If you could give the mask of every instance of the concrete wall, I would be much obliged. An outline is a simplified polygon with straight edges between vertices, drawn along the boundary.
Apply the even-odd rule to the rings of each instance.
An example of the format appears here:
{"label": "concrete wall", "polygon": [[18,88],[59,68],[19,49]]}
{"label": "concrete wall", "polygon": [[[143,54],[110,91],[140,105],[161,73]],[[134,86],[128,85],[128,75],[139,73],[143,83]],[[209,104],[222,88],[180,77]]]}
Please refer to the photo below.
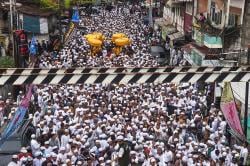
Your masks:
{"label": "concrete wall", "polygon": [[244,0],[230,0],[230,6],[237,7],[238,8],[242,8],[242,4],[244,3]]}
{"label": "concrete wall", "polygon": [[13,86],[11,85],[3,85],[5,86],[0,86],[0,96],[2,96],[4,100],[5,99],[8,97],[8,93],[12,93],[13,91]]}
{"label": "concrete wall", "polygon": [[246,0],[246,4],[245,9],[243,22],[242,35],[242,47],[245,48],[250,44],[250,0]]}

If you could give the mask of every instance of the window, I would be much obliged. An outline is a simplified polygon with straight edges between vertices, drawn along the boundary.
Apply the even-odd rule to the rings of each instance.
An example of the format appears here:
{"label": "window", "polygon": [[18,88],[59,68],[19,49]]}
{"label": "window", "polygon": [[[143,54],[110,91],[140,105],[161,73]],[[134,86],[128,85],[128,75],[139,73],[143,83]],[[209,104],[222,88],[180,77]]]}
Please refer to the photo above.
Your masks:
{"label": "window", "polygon": [[193,9],[193,4],[191,3],[186,3],[186,13],[190,14],[191,15],[192,15]]}
{"label": "window", "polygon": [[211,21],[217,25],[221,24],[222,16],[222,10],[220,10],[216,9],[216,7],[215,2],[211,2],[210,15]]}
{"label": "window", "polygon": [[237,26],[238,18],[238,16],[234,14],[231,14],[230,12],[229,16],[229,20],[228,25],[231,26]]}
{"label": "window", "polygon": [[176,16],[180,16],[180,8],[176,8]]}

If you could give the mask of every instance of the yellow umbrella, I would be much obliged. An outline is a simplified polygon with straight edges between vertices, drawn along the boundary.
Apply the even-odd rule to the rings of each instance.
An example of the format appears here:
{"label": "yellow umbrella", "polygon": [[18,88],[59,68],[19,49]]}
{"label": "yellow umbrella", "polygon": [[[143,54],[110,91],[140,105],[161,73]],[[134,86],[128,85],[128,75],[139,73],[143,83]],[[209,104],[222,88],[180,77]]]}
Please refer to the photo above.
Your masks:
{"label": "yellow umbrella", "polygon": [[89,34],[84,36],[87,40],[91,38],[96,38],[97,40],[97,36],[93,34]]}
{"label": "yellow umbrella", "polygon": [[116,47],[117,46],[118,46],[122,47],[126,45],[129,45],[130,44],[130,40],[127,38],[119,38],[115,40]]}
{"label": "yellow umbrella", "polygon": [[115,33],[117,34],[113,34],[112,37],[112,42],[116,42],[114,41],[119,38],[123,38],[127,36],[123,33]]}
{"label": "yellow umbrella", "polygon": [[96,47],[100,47],[102,45],[102,41],[101,41],[97,39],[91,38],[90,37],[88,41],[90,45]]}

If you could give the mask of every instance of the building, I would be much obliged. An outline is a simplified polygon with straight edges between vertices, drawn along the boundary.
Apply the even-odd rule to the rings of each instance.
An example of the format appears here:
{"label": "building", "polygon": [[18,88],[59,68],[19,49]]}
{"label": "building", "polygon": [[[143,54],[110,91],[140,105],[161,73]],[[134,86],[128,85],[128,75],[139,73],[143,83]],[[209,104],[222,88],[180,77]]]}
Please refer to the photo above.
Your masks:
{"label": "building", "polygon": [[192,39],[193,37],[194,42],[188,45],[190,55],[189,60],[193,65],[212,66],[232,66],[237,65],[240,60],[239,58],[239,54],[245,51],[241,51],[241,27],[243,23],[243,20],[245,0],[194,0],[193,27]]}
{"label": "building", "polygon": [[49,39],[49,35],[55,31],[57,23],[56,14],[55,16],[56,13],[52,11],[45,11],[42,9],[32,7],[34,6],[26,5],[28,6],[23,6],[17,10],[19,19],[19,25],[20,29],[25,29],[23,30],[27,33],[28,33],[30,39],[34,34],[38,40],[45,39]]}
{"label": "building", "polygon": [[[32,4],[27,3],[23,3],[21,7],[16,7],[15,13],[14,11],[13,14],[13,30],[18,30],[23,29],[28,36],[29,40],[34,35],[35,35],[37,40],[48,39],[49,39],[50,34],[53,34],[56,28],[55,26],[57,22],[56,16],[54,11],[41,9],[39,6]],[[5,5],[7,6],[0,6],[0,42],[4,47],[7,52],[12,49],[10,43],[10,17],[9,6]]]}
{"label": "building", "polygon": [[246,57],[245,55],[245,59],[243,59],[243,63],[244,62],[249,65],[250,63],[250,48],[249,50],[250,46],[250,21],[249,23],[250,17],[250,0],[245,0],[245,9],[243,21],[242,32],[242,47],[246,49],[247,51],[248,49],[248,53]]}
{"label": "building", "polygon": [[192,30],[193,7],[193,0],[167,0],[165,4],[163,11],[163,17],[162,19],[157,21],[156,23],[160,25],[162,28],[162,37],[166,42],[166,40],[170,41],[171,45],[178,45],[179,42],[183,43],[184,42],[191,38]]}

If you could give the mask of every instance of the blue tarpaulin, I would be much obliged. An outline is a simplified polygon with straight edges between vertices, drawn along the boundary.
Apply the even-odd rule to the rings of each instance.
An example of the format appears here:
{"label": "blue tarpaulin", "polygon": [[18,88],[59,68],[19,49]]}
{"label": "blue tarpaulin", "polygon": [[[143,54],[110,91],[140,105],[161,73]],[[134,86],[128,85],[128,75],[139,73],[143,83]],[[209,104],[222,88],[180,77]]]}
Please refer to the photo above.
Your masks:
{"label": "blue tarpaulin", "polygon": [[24,118],[27,111],[27,108],[23,107],[19,107],[15,114],[15,116],[13,117],[4,131],[1,137],[0,144],[0,148],[4,142],[12,135],[21,124]]}
{"label": "blue tarpaulin", "polygon": [[31,100],[33,86],[31,85],[29,88],[28,92],[22,101],[20,105],[15,113],[14,117],[9,121],[7,126],[1,135],[0,146],[1,147],[5,142],[7,140],[11,137],[20,126],[21,125],[23,121],[29,106],[30,98]]}
{"label": "blue tarpaulin", "polygon": [[23,15],[23,28],[26,32],[35,33],[40,33],[40,17],[33,16]]}
{"label": "blue tarpaulin", "polygon": [[77,9],[75,9],[72,16],[72,20],[71,21],[75,23],[79,23],[80,19],[79,17],[79,13]]}
{"label": "blue tarpaulin", "polygon": [[35,55],[37,52],[36,46],[36,42],[35,37],[32,37],[32,39],[29,47],[29,51],[31,55]]}

